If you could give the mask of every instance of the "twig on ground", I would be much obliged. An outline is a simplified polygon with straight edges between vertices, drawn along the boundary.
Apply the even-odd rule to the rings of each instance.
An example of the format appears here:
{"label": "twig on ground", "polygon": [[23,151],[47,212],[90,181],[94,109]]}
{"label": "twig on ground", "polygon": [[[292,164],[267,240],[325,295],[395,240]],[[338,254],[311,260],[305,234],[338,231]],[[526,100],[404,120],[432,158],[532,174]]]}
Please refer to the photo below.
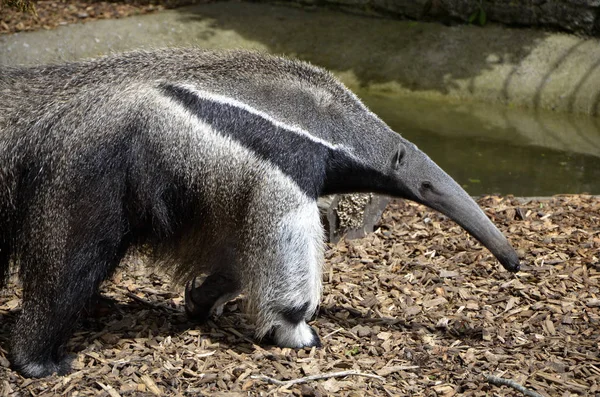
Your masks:
{"label": "twig on ground", "polygon": [[211,322],[214,327],[220,329],[224,330],[240,338],[254,346],[255,346],[257,342],[247,337],[232,327],[228,327],[226,328],[220,327],[216,324]]}
{"label": "twig on ground", "polygon": [[310,381],[317,380],[332,378],[336,377],[355,376],[359,376],[377,379],[383,382],[385,381],[385,378],[373,374],[363,373],[353,370],[349,370],[347,371],[333,372],[321,374],[313,375],[286,381],[283,381],[263,375],[254,375],[250,378],[254,379],[261,380],[280,386],[289,386],[297,384],[306,383]]}
{"label": "twig on ground", "polygon": [[382,376],[384,377],[396,372],[403,371],[420,368],[420,366],[396,365],[398,366],[390,366],[382,368],[376,371],[377,375]]}
{"label": "twig on ground", "polygon": [[526,396],[533,397],[544,397],[538,393],[528,389],[512,380],[490,375],[485,375],[486,380],[491,384],[498,386],[502,386],[502,385],[510,387],[522,393]]}
{"label": "twig on ground", "polygon": [[130,298],[151,308],[168,312],[169,313],[180,313],[180,311],[176,309],[162,304],[156,303],[154,303],[146,299],[140,297],[131,292],[127,292],[124,294]]}
{"label": "twig on ground", "polygon": [[325,339],[339,332],[344,330],[343,328],[339,328],[329,333],[324,336],[323,335],[323,339]]}

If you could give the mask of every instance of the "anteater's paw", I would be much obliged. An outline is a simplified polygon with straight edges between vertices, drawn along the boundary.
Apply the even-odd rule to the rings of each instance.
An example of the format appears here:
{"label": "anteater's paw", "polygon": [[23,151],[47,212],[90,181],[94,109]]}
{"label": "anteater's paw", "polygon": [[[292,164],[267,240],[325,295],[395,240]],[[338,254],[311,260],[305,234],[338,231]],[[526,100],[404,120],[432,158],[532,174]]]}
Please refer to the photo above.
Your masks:
{"label": "anteater's paw", "polygon": [[22,376],[30,378],[41,378],[53,375],[55,374],[60,376],[68,374],[71,369],[71,363],[74,357],[68,356],[57,362],[53,360],[38,361],[28,360],[14,360],[14,367]]}
{"label": "anteater's paw", "polygon": [[222,314],[224,305],[229,301],[239,295],[239,289],[236,283],[230,277],[219,274],[215,274],[207,277],[201,285],[197,285],[197,277],[186,284],[185,293],[185,309],[189,319],[200,324],[205,323],[211,315],[219,316]]}
{"label": "anteater's paw", "polygon": [[303,321],[296,324],[284,324],[275,326],[269,335],[275,345],[282,347],[300,348],[309,347],[322,347],[321,342],[315,330]]}
{"label": "anteater's paw", "polygon": [[206,323],[209,318],[211,311],[216,299],[214,296],[208,296],[201,286],[195,286],[195,279],[188,282],[185,289],[185,310],[189,319],[197,323],[202,324]]}

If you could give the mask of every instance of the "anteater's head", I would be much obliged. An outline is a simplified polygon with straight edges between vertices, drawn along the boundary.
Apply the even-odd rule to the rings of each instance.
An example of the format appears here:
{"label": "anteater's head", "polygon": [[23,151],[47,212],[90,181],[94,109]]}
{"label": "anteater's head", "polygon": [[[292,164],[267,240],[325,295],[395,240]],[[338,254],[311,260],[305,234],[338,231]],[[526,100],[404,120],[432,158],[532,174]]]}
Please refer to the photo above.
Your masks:
{"label": "anteater's head", "polygon": [[519,271],[519,258],[504,236],[491,222],[471,197],[447,174],[416,146],[393,131],[364,105],[358,98],[328,72],[306,63],[249,52],[232,52],[215,55],[205,55],[206,63],[197,69],[208,75],[202,82],[211,92],[231,96],[272,119],[299,130],[331,148],[322,194],[366,191],[375,192],[412,200],[425,205],[450,217],[491,251],[507,270]]}

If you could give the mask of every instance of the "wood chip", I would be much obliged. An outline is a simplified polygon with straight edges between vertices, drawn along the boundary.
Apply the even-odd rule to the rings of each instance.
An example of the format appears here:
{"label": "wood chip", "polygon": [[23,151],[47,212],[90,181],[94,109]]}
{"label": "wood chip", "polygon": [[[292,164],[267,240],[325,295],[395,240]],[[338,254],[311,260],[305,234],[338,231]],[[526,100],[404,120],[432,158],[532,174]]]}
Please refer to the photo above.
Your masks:
{"label": "wood chip", "polygon": [[146,386],[150,392],[156,396],[160,396],[163,394],[162,393],[158,387],[152,379],[147,375],[143,375],[140,377],[142,381]]}
{"label": "wood chip", "polygon": [[[227,304],[221,316],[200,327],[188,321],[183,313],[181,288],[172,285],[169,275],[154,272],[144,264],[144,257],[128,257],[119,268],[117,283],[106,281],[101,294],[114,301],[115,308],[78,322],[66,350],[77,353],[69,375],[25,380],[10,368],[7,341],[20,309],[22,290],[12,277],[0,298],[0,396],[93,395],[249,395],[302,395],[302,391],[316,395],[380,396],[424,395],[480,397],[486,394],[511,395],[518,391],[484,382],[480,374],[498,374],[543,396],[600,395],[600,357],[598,333],[600,313],[600,198],[578,195],[523,201],[508,197],[489,196],[478,200],[486,213],[490,215],[522,256],[523,270],[516,274],[507,273],[488,251],[453,222],[431,210],[409,201],[393,201],[385,212],[376,233],[326,247],[326,274],[321,308],[312,323],[325,346],[321,349],[283,349],[258,342],[252,337],[255,328],[251,318],[242,312],[243,297]],[[283,381],[348,370],[381,376],[384,380],[358,376],[316,379],[283,387],[254,378],[261,375]]]}

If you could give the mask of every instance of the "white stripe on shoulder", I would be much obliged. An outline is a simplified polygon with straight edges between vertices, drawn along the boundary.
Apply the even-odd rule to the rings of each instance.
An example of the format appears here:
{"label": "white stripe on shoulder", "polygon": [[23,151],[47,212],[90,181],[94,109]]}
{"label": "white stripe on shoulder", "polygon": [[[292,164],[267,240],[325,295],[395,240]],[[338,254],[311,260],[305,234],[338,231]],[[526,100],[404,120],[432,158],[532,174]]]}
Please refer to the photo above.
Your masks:
{"label": "white stripe on shoulder", "polygon": [[336,150],[342,149],[347,152],[352,153],[348,146],[342,145],[334,144],[313,135],[308,131],[297,126],[291,125],[273,118],[272,116],[247,104],[227,96],[199,90],[194,86],[187,84],[178,84],[178,86],[191,92],[203,99],[210,100],[222,104],[228,105],[242,109],[250,113],[260,117],[268,121],[272,124],[278,127],[306,137],[314,142],[321,144],[331,149]]}

